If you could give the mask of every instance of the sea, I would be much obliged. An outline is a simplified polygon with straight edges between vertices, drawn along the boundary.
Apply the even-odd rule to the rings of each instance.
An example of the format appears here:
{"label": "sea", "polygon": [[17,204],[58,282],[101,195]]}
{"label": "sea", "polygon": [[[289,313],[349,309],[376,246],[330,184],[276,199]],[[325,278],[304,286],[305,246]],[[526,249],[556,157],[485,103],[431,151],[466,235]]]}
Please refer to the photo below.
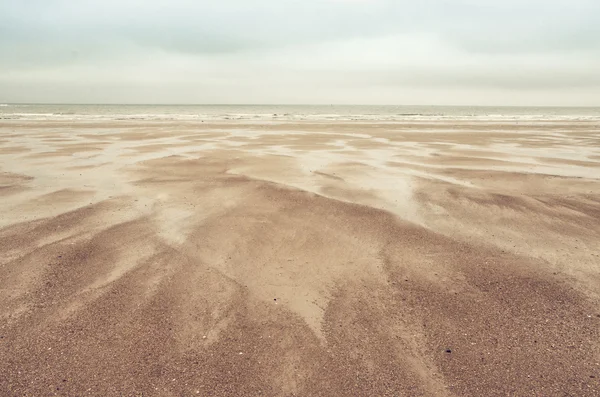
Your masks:
{"label": "sea", "polygon": [[54,120],[58,121],[81,120],[138,120],[161,121],[218,121],[229,120],[252,121],[427,121],[433,120],[446,121],[456,120],[519,121],[600,121],[600,107],[493,107],[471,106],[423,106],[329,105],[109,105],[77,104],[8,104],[0,104],[0,120]]}

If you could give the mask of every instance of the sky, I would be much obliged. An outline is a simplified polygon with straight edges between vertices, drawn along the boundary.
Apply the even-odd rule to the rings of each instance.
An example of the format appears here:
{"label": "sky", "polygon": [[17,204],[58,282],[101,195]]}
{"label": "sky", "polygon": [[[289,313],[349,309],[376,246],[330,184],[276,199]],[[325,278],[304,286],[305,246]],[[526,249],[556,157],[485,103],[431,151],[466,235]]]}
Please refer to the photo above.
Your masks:
{"label": "sky", "polygon": [[146,103],[175,104],[325,104],[600,106],[600,0],[213,0],[0,0],[0,103]]}

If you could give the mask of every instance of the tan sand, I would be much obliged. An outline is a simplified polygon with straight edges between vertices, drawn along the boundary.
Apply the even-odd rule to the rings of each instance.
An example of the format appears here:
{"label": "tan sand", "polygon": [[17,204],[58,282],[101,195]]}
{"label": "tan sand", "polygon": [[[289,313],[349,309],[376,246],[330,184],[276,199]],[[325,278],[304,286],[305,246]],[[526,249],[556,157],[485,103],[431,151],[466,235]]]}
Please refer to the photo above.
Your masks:
{"label": "tan sand", "polygon": [[449,123],[272,123],[4,122],[0,124],[0,396],[293,396],[600,396],[600,126],[591,122],[510,124],[477,122]]}

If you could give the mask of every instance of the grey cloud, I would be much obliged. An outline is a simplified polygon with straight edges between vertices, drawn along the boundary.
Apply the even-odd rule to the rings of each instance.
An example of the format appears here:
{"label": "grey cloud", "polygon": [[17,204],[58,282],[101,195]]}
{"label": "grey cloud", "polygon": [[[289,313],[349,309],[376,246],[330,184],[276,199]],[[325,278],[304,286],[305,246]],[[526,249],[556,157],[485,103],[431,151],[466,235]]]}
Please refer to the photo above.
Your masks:
{"label": "grey cloud", "polygon": [[[62,101],[84,101],[88,98],[109,98],[112,91],[117,101],[146,101],[150,91],[187,101],[240,100],[239,88],[262,85],[261,94],[248,94],[249,101],[293,101],[295,90],[314,100],[343,97],[342,92],[355,95],[354,103],[377,99],[376,90],[385,90],[387,100],[403,101],[402,88],[427,92],[490,90],[530,93],[538,90],[570,91],[574,102],[578,95],[599,102],[600,58],[600,2],[593,0],[478,0],[426,0],[418,1],[366,0],[259,0],[255,1],[129,0],[82,1],[60,0],[0,0],[0,100],[47,97],[51,93],[61,93]],[[193,87],[194,94],[181,92],[186,87]],[[312,84],[320,89],[304,92]],[[505,98],[509,102],[515,98],[509,93]]]}
{"label": "grey cloud", "polygon": [[[85,44],[86,39],[102,36],[112,39],[131,40],[141,46],[157,46],[165,50],[197,53],[234,52],[246,49],[278,47],[327,40],[388,34],[426,31],[437,33],[452,40],[456,46],[474,50],[481,49],[506,51],[511,44],[528,45],[533,51],[537,48],[546,49],[554,43],[564,42],[577,46],[583,42],[593,46],[600,45],[593,37],[598,32],[600,7],[597,3],[584,0],[575,1],[521,2],[482,1],[478,2],[429,0],[419,2],[393,1],[324,1],[320,0],[290,1],[244,1],[194,2],[185,0],[165,1],[54,1],[33,1],[37,12],[32,13],[31,1],[15,2],[11,5],[4,5],[2,25],[12,26],[11,32],[18,38],[52,46],[59,42],[69,42],[76,46]],[[3,41],[12,40],[11,36],[5,34]]]}

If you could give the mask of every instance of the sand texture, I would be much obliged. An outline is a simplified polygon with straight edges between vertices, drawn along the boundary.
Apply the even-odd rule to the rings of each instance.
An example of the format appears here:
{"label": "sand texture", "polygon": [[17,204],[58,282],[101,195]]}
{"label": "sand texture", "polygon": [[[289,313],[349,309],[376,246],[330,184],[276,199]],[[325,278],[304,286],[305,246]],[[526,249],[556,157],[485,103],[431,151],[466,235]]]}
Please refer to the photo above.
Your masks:
{"label": "sand texture", "polygon": [[592,122],[498,123],[482,122],[329,123],[53,122],[3,121],[0,128],[0,396],[600,396],[600,125]]}

